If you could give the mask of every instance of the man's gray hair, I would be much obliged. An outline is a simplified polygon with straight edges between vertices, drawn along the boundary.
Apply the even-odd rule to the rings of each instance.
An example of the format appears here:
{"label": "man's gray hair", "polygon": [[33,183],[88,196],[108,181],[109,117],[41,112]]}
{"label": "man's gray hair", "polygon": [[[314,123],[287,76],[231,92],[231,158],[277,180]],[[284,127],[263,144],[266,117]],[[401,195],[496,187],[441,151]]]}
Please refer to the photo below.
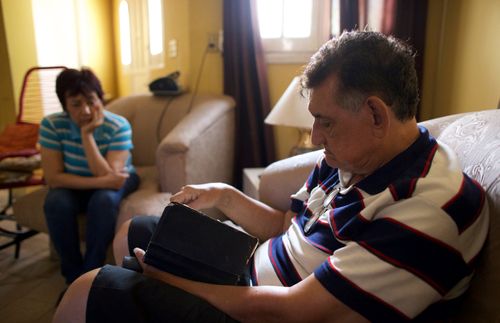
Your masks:
{"label": "man's gray hair", "polygon": [[402,121],[409,120],[415,116],[419,100],[418,83],[415,67],[414,54],[409,46],[394,37],[371,31],[351,31],[342,33],[339,37],[329,40],[314,54],[306,67],[302,76],[301,82],[303,89],[311,89],[319,85],[328,78],[334,76],[338,76],[337,103],[347,109],[357,110],[369,95],[375,95],[381,98],[393,111],[398,119]]}

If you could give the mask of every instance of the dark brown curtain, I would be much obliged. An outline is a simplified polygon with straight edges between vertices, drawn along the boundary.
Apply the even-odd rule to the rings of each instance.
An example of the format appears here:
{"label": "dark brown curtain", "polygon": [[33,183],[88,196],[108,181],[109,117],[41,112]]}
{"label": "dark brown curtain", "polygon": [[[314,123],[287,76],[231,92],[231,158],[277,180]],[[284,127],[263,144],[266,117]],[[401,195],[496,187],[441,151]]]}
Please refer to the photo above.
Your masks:
{"label": "dark brown curtain", "polygon": [[263,167],[275,160],[274,153],[274,140],[271,126],[264,125],[264,120],[270,110],[267,76],[267,68],[264,58],[257,21],[255,0],[224,0],[223,15],[224,43],[224,93],[233,97],[236,101],[235,166],[235,185],[241,188],[242,170],[247,167]]}
{"label": "dark brown curtain", "polygon": [[[416,53],[415,57],[417,74],[419,79],[419,88],[422,90],[424,52],[428,0],[340,0],[340,30],[365,29],[367,18],[370,13],[368,3],[370,1],[376,1],[383,5],[382,26],[381,32],[388,35],[392,35],[405,41],[412,46]],[[417,110],[417,119],[420,116]]]}
{"label": "dark brown curtain", "polygon": [[358,0],[340,0],[340,31],[347,30],[351,30],[356,29],[359,25],[359,19],[360,21],[359,12]]}

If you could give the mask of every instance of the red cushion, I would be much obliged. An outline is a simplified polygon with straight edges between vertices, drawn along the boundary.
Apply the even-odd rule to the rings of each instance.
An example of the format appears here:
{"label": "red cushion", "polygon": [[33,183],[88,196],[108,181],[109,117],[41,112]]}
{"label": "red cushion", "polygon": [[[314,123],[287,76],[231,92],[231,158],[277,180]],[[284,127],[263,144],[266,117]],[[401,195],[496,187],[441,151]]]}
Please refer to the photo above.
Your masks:
{"label": "red cushion", "polygon": [[39,124],[21,123],[7,125],[0,135],[0,159],[7,157],[24,156],[30,156],[38,153],[36,146],[38,139]]}

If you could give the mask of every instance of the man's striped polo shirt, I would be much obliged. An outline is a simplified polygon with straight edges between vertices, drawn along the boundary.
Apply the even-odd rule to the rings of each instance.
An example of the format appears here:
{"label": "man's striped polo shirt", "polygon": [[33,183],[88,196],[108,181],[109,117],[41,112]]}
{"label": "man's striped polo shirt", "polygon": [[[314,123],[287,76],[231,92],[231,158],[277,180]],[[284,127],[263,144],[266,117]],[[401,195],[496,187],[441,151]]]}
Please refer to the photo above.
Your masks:
{"label": "man's striped polo shirt", "polygon": [[[252,280],[254,285],[275,285],[292,286],[313,273],[324,288],[345,304],[371,321],[387,322],[411,320],[431,304],[457,297],[466,290],[474,271],[474,264],[488,233],[488,208],[484,191],[478,183],[463,173],[454,153],[429,135],[425,128],[420,128],[421,136],[405,151],[348,190],[347,189],[332,197],[338,186],[346,182],[344,173],[328,166],[323,155],[305,184],[292,198],[292,211],[297,213],[286,233],[271,239],[259,246],[254,257]],[[307,222],[316,215],[320,216],[310,231],[304,230]]]}

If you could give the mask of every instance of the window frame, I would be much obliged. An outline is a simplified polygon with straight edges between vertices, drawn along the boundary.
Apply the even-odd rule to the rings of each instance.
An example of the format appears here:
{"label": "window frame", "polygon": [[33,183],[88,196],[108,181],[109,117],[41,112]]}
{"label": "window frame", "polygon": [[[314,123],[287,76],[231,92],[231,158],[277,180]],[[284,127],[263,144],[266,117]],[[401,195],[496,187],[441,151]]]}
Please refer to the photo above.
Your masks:
{"label": "window frame", "polygon": [[266,61],[273,64],[304,63],[308,61],[321,45],[329,39],[330,35],[330,24],[331,0],[312,0],[311,36],[304,38],[288,38],[284,37],[278,38],[263,38],[261,39]]}
{"label": "window frame", "polygon": [[165,39],[163,31],[165,27],[164,14],[163,12],[164,6],[163,0],[160,1],[161,7],[161,19],[162,31],[161,35],[162,49],[160,53],[152,55],[150,50],[149,9],[149,1],[135,0],[122,0],[118,3],[126,2],[128,6],[130,39],[129,38],[131,58],[131,64],[123,64],[122,59],[122,51],[121,28],[120,31],[120,62],[124,72],[131,73],[154,69],[163,68],[165,63]]}

